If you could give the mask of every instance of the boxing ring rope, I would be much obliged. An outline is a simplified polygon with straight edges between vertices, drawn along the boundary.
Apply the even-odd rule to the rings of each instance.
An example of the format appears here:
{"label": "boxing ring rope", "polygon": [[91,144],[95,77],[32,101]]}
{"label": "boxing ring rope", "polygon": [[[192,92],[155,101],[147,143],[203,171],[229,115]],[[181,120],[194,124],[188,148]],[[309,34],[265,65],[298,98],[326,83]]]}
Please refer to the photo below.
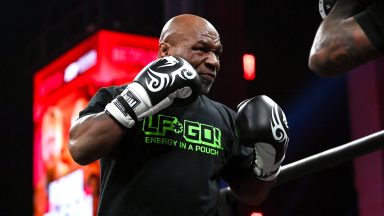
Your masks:
{"label": "boxing ring rope", "polygon": [[[282,165],[280,173],[277,179],[276,185],[280,185],[303,176],[309,174],[332,167],[355,158],[384,148],[384,130],[380,131],[345,144],[319,153],[286,165]],[[232,216],[231,211],[233,211],[230,206],[229,206],[224,203],[237,203],[238,201],[231,191],[229,187],[220,189],[219,207],[219,216]]]}
{"label": "boxing ring rope", "polygon": [[276,185],[282,184],[289,181],[303,176],[312,173],[335,166],[342,163],[360,156],[379,150],[384,147],[384,130],[377,132],[372,134],[358,139],[348,143],[319,153],[286,165],[282,166],[281,171],[277,179]]}

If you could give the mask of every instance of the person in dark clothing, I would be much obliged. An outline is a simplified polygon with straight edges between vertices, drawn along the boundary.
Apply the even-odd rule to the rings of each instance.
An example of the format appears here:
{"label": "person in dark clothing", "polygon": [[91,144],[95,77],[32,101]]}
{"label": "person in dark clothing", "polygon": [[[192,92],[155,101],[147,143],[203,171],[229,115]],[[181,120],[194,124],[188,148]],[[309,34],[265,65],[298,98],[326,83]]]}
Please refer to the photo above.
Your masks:
{"label": "person in dark clothing", "polygon": [[200,215],[217,215],[217,206],[219,195],[219,178],[227,181],[236,197],[243,202],[253,204],[261,203],[267,196],[274,184],[284,157],[288,142],[288,126],[284,113],[274,101],[266,96],[260,96],[244,101],[239,108],[238,113],[222,104],[209,99],[206,95],[209,91],[219,71],[222,48],[219,34],[212,24],[202,17],[190,14],[183,14],[170,19],[165,25],[160,36],[158,53],[159,58],[144,68],[130,84],[102,88],[96,93],[71,128],[69,148],[72,156],[77,163],[84,165],[100,159],[101,173],[101,182],[98,215],[167,215],[195,216]]}

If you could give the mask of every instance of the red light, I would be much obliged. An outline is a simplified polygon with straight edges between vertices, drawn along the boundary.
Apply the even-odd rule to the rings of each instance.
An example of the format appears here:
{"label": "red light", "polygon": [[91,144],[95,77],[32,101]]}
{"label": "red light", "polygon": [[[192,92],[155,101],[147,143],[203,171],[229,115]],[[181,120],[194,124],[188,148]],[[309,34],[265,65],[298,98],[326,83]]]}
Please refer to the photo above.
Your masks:
{"label": "red light", "polygon": [[253,214],[252,212],[250,216],[263,216],[263,214],[261,213],[253,212]]}
{"label": "red light", "polygon": [[[33,118],[34,127],[33,152],[33,188],[34,194],[33,199],[34,215],[38,216],[47,215],[58,215],[80,211],[85,215],[95,215],[98,203],[98,193],[95,192],[99,185],[97,181],[99,177],[99,163],[92,163],[85,167],[80,167],[72,159],[67,147],[69,130],[74,120],[78,118],[78,113],[85,108],[92,95],[100,88],[104,86],[121,85],[131,81],[142,68],[151,61],[157,58],[158,38],[152,38],[144,36],[101,30],[100,32],[82,42],[37,72],[34,77]],[[65,192],[68,187],[72,191],[76,191],[74,199],[70,200]]]}
{"label": "red light", "polygon": [[247,80],[254,80],[256,75],[256,60],[254,55],[250,54],[244,54],[243,57],[243,64],[244,78]]}

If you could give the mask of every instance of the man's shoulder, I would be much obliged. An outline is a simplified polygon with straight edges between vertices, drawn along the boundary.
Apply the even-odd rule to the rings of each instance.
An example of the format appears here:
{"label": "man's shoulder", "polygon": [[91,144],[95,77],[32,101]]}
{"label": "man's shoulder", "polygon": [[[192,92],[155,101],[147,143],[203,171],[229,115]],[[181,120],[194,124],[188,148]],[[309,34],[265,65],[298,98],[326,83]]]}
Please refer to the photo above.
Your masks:
{"label": "man's shoulder", "polygon": [[215,107],[217,109],[225,111],[230,113],[233,114],[235,113],[235,111],[222,103],[214,100],[204,95],[201,95],[200,97],[203,102],[208,105]]}

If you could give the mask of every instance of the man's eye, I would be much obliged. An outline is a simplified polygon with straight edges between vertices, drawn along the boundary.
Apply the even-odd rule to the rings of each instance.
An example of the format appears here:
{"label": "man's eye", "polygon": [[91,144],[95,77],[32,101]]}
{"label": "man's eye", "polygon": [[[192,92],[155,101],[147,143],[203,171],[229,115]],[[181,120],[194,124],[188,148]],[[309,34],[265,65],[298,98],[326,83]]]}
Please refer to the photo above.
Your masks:
{"label": "man's eye", "polygon": [[198,51],[207,52],[207,48],[203,47],[194,47],[193,50]]}

